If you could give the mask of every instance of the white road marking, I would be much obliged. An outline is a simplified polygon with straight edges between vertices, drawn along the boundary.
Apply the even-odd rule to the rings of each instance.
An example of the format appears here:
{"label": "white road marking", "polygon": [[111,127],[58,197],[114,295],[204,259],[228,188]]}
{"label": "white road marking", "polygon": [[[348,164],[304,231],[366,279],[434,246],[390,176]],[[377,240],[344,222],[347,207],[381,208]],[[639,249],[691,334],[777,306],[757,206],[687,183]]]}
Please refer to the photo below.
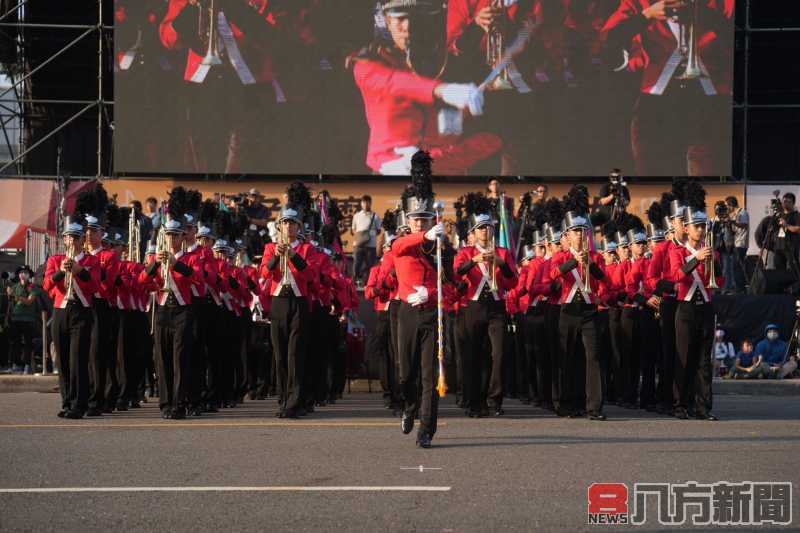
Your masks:
{"label": "white road marking", "polygon": [[105,492],[111,493],[118,492],[447,492],[451,490],[451,486],[201,486],[171,487],[51,487],[29,488],[0,488],[0,493],[8,494],[21,493],[72,493]]}
{"label": "white road marking", "polygon": [[399,469],[404,470],[415,470],[420,472],[424,472],[426,470],[442,470],[442,468],[440,467],[424,467],[423,465],[419,465],[415,467],[402,467]]}

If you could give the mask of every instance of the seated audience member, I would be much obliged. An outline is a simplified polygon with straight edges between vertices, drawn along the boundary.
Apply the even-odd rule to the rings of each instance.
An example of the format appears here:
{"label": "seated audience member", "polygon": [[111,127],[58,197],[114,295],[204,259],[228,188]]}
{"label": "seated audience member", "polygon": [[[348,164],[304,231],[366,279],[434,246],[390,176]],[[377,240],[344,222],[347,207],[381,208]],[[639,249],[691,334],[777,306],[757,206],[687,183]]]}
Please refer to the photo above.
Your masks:
{"label": "seated audience member", "polygon": [[768,367],[770,377],[778,379],[782,378],[790,374],[796,367],[796,362],[793,358],[785,361],[787,349],[787,342],[780,339],[779,329],[777,325],[773,324],[768,324],[765,329],[765,338],[758,343],[755,350],[756,354],[762,356],[764,364]]}
{"label": "seated audience member", "polygon": [[736,356],[736,352],[732,343],[725,340],[725,331],[720,328],[715,331],[715,338],[712,352],[714,355],[714,376],[725,375],[720,371],[724,368],[729,373],[733,366]]}
{"label": "seated audience member", "polygon": [[751,379],[768,377],[768,366],[764,364],[762,356],[754,353],[752,340],[746,338],[742,344],[742,348],[737,354],[733,365],[730,369],[727,377],[735,379],[740,378]]}

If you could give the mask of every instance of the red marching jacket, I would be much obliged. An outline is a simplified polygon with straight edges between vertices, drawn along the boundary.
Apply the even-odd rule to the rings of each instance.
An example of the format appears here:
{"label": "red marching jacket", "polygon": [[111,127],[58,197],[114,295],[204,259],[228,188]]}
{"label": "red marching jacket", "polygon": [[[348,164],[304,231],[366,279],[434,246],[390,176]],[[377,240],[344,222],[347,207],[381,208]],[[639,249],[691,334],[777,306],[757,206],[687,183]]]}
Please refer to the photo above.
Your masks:
{"label": "red marching jacket", "polygon": [[371,268],[365,290],[365,298],[373,300],[374,308],[377,311],[387,311],[389,304],[389,290],[379,285],[378,281],[380,269],[380,265],[377,265]]}
{"label": "red marching jacket", "polygon": [[[688,243],[682,247],[675,246],[670,251],[670,258],[671,278],[676,283],[677,301],[691,301],[698,290],[705,302],[711,302],[713,297],[711,290],[706,288],[709,282],[710,273],[707,269],[707,261],[697,261],[694,257],[696,253]],[[724,286],[724,277],[717,275],[716,280],[718,286]],[[713,257],[715,262],[719,262],[719,254],[715,251]],[[715,267],[717,273],[721,273],[718,263]]]}
{"label": "red marching jacket", "polygon": [[[100,271],[99,260],[90,254],[81,253],[73,259],[84,268],[84,274],[72,276],[73,293],[75,300],[80,302],[85,307],[91,307],[95,293],[99,290],[100,282]],[[51,256],[47,262],[43,283],[43,287],[53,301],[55,308],[65,308],[67,304],[65,298],[67,289],[65,273],[60,270],[62,261],[67,257],[63,254]]]}
{"label": "red marching jacket", "polygon": [[[197,281],[191,267],[187,264],[184,252],[179,252],[174,256],[176,263],[169,269],[170,273],[168,287],[180,306],[192,304],[192,287]],[[161,263],[155,260],[155,256],[151,256],[148,261],[148,267],[142,271],[138,279],[149,291],[157,291],[156,298],[159,305],[165,305],[169,293],[160,290],[165,284]]]}
{"label": "red marching jacket", "polygon": [[[677,37],[679,33],[678,25],[671,21],[646,20],[642,14],[656,0],[621,0],[618,8],[607,21],[603,29],[603,38],[628,48],[634,37],[641,36],[642,51],[646,59],[641,85],[641,92],[657,95],[663,94],[669,85],[677,82],[673,80],[682,73],[680,63],[681,55]],[[698,0],[700,12],[698,34],[698,55],[704,75],[697,79],[706,95],[731,95],[733,54],[732,37],[733,29],[733,0]]]}
{"label": "red marching jacket", "polygon": [[649,267],[647,272],[646,283],[651,292],[659,296],[666,297],[671,297],[674,293],[674,283],[671,279],[671,270],[669,258],[670,252],[674,247],[679,246],[674,241],[667,239],[657,244],[653,252],[653,255],[649,263]]}
{"label": "red marching jacket", "polygon": [[625,276],[625,290],[628,300],[643,306],[646,300],[652,296],[652,291],[645,282],[649,266],[650,260],[645,257],[631,261],[631,266]]}
{"label": "red marching jacket", "polygon": [[418,232],[396,239],[393,243],[394,260],[398,283],[399,296],[402,301],[407,302],[410,295],[417,292],[419,286],[425,287],[428,295],[427,302],[420,306],[426,308],[435,306],[437,299],[437,276],[435,261],[435,243],[424,239],[424,232]]}
{"label": "red marching jacket", "polygon": [[[459,278],[467,282],[467,299],[472,300],[478,300],[481,291],[490,283],[492,265],[485,265],[472,262],[472,258],[482,251],[478,246],[466,246],[460,250],[455,259],[454,267]],[[517,283],[516,263],[512,255],[506,248],[496,247],[495,252],[506,264],[508,268],[501,268],[499,263],[494,266],[495,270],[494,274],[497,287],[497,293],[494,300],[503,300],[507,291],[514,289]]]}
{"label": "red marching jacket", "polygon": [[[314,247],[309,243],[302,243],[295,241],[292,246],[299,259],[287,258],[287,264],[291,273],[291,277],[294,281],[292,289],[296,288],[300,294],[296,296],[309,298],[311,289],[315,282],[313,278],[317,270],[310,264],[315,253]],[[271,281],[270,292],[272,296],[276,295],[283,277],[283,273],[280,267],[281,262],[280,257],[276,255],[276,243],[268,243],[265,247],[260,268],[261,276]],[[304,266],[302,270],[297,266],[296,262]],[[270,265],[274,256],[274,264]]]}
{"label": "red marching jacket", "polygon": [[377,281],[381,286],[389,290],[389,295],[388,297],[390,300],[399,299],[398,290],[399,283],[398,285],[395,267],[394,254],[391,249],[383,254]]}
{"label": "red marching jacket", "polygon": [[[607,297],[607,292],[604,271],[598,266],[604,262],[599,254],[590,251],[592,262],[597,268],[589,270],[589,294],[583,293],[582,288],[585,277],[584,273],[585,265],[579,265],[570,252],[564,252],[551,257],[550,272],[550,279],[561,281],[561,293],[559,301],[562,305],[578,301],[576,298],[583,299],[583,303],[598,304],[603,303],[604,296]],[[577,295],[583,294],[584,299]],[[600,280],[595,274],[600,274]]]}
{"label": "red marching jacket", "polygon": [[97,298],[101,298],[107,301],[109,305],[114,306],[116,301],[116,282],[120,267],[120,260],[116,253],[110,249],[101,249],[95,253],[87,252],[98,259],[100,271],[100,283],[94,295]]}

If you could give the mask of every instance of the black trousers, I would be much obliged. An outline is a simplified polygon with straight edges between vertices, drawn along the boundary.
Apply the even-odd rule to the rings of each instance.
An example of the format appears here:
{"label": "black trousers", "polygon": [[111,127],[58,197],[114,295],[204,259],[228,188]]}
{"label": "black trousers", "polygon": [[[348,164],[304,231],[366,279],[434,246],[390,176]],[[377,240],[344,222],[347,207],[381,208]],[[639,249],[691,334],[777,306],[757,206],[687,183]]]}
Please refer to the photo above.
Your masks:
{"label": "black trousers", "polygon": [[[466,398],[464,390],[464,369],[467,350],[465,336],[465,323],[463,307],[454,317],[454,325],[453,329],[454,341],[454,351],[456,363],[456,381],[452,384],[455,391],[457,401],[462,401],[466,406]],[[452,386],[448,375],[448,387]]]}
{"label": "black trousers", "polygon": [[242,401],[248,389],[247,378],[247,370],[249,366],[250,348],[252,321],[252,316],[248,307],[240,307],[240,315],[237,319],[239,335],[238,343],[239,351],[239,357],[234,359],[234,382],[235,400]]}
{"label": "black trousers", "polygon": [[144,368],[144,353],[142,349],[142,342],[143,324],[145,315],[139,311],[121,310],[118,314],[117,357],[116,371],[118,384],[120,388],[117,403],[119,405],[139,401],[139,390]]}
{"label": "black trousers", "polygon": [[94,317],[92,309],[84,307],[80,304],[68,304],[65,309],[55,308],[52,324],[52,335],[59,366],[59,382],[63,409],[69,409],[84,412],[88,407],[89,385],[89,356],[91,340],[91,334]]}
{"label": "black trousers", "polygon": [[609,336],[611,348],[608,367],[609,369],[607,380],[606,379],[609,392],[609,398],[615,402],[625,402],[625,383],[622,361],[623,341],[622,318],[622,308],[613,307],[608,310],[609,316]]}
{"label": "black trousers", "polygon": [[704,415],[712,410],[712,372],[711,351],[713,342],[714,310],[712,304],[696,305],[692,302],[678,302],[675,320],[676,341],[675,382],[675,408],[687,409],[693,406],[697,415]]}
{"label": "black trousers", "polygon": [[347,328],[346,323],[341,323],[338,316],[334,315],[327,315],[325,319],[329,329],[330,343],[328,355],[329,357],[328,369],[329,399],[335,399],[341,396],[344,392],[346,381],[347,335]]}
{"label": "black trousers", "polygon": [[552,402],[552,379],[545,321],[545,306],[541,304],[536,307],[532,307],[527,310],[524,320],[525,350],[529,359],[535,368],[536,387],[537,399],[539,403],[547,405]]}
{"label": "black trousers", "polygon": [[661,349],[660,328],[653,309],[646,307],[640,310],[640,330],[641,334],[639,348],[639,357],[641,380],[640,405],[644,408],[653,407],[657,404],[656,383],[656,368],[661,362]]}
{"label": "black trousers", "polygon": [[210,332],[207,369],[207,378],[205,396],[206,402],[216,407],[220,407],[228,390],[227,383],[225,380],[226,374],[223,370],[225,359],[232,357],[231,348],[235,342],[233,321],[235,317],[225,306],[216,306],[209,309],[213,325]]}
{"label": "black trousers", "polygon": [[32,374],[36,371],[32,355],[32,340],[36,336],[37,322],[33,321],[24,321],[12,320],[9,325],[10,354],[11,362],[22,366],[26,365],[30,365]]}
{"label": "black trousers", "polygon": [[190,306],[158,306],[156,310],[155,335],[154,340],[159,387],[159,407],[163,409],[168,408],[184,408],[188,405],[191,380],[190,360],[193,338],[193,314]]}
{"label": "black trousers", "polygon": [[518,399],[525,400],[538,399],[534,353],[526,350],[526,322],[524,313],[517,313],[514,317],[514,327],[513,331],[515,339],[515,363],[516,391]]}
{"label": "black trousers", "polygon": [[562,350],[559,329],[559,325],[561,313],[561,306],[558,304],[551,304],[547,303],[545,310],[545,325],[547,332],[548,353],[550,362],[551,376],[551,398],[555,409],[558,409],[560,405],[563,376]]}
{"label": "black trousers", "polygon": [[397,387],[395,369],[395,358],[392,352],[391,336],[390,331],[390,319],[388,311],[378,311],[375,330],[372,344],[374,352],[379,360],[380,376],[381,383],[383,390],[383,402],[388,405],[396,402],[396,391]]}
{"label": "black trousers", "polygon": [[353,251],[354,261],[354,270],[353,274],[354,280],[364,280],[367,276],[371,268],[376,263],[376,247],[354,247]]}
{"label": "black trousers", "polygon": [[621,323],[622,337],[620,373],[622,384],[622,395],[621,400],[630,404],[638,405],[640,374],[639,370],[640,348],[640,310],[633,307],[626,307],[622,309]]}
{"label": "black trousers", "polygon": [[309,313],[307,299],[290,296],[288,297],[274,297],[270,308],[271,333],[274,355],[276,362],[277,386],[282,410],[297,409],[302,406],[303,390],[303,382],[308,335]]}
{"label": "black trousers", "polygon": [[[303,396],[303,405],[313,406],[315,402],[327,399],[328,395],[328,379],[329,357],[328,345],[331,341],[331,337],[328,331],[329,323],[325,315],[329,312],[320,305],[315,305],[309,316],[310,323],[308,331],[315,332],[309,338],[305,361]],[[319,390],[319,398],[317,395]]]}
{"label": "black trousers", "polygon": [[[564,365],[560,407],[566,411],[578,411],[583,410],[577,379],[585,383],[585,410],[590,413],[601,413],[603,406],[603,389],[602,370],[598,342],[600,327],[597,309],[594,305],[572,303],[562,307],[559,323],[559,329]],[[582,355],[581,344],[585,353],[586,366],[585,375],[578,375],[577,370],[580,366]]]}
{"label": "black trousers", "polygon": [[[434,435],[437,427],[439,397],[436,388],[438,377],[437,342],[437,313],[436,308],[418,309],[402,301],[398,310],[398,355],[400,370],[398,381],[402,396],[404,413],[410,415],[419,414],[420,424],[419,431]],[[419,385],[420,375],[422,384],[420,394]]]}
{"label": "black trousers", "polygon": [[657,391],[658,403],[665,411],[671,410],[675,401],[674,394],[674,372],[676,357],[675,317],[678,304],[674,298],[663,298],[660,307],[660,322],[661,358],[659,368]]}
{"label": "black trousers", "polygon": [[215,319],[218,306],[212,301],[201,300],[192,302],[192,306],[194,314],[193,328],[194,332],[194,340],[190,357],[191,375],[189,402],[192,407],[199,407],[203,403],[207,380],[207,371],[209,364],[209,356],[211,339],[218,333],[217,324]]}
{"label": "black trousers", "polygon": [[[465,361],[465,394],[467,395],[469,409],[479,410],[488,402],[498,409],[503,403],[503,362],[506,328],[506,317],[504,301],[485,300],[469,301],[464,310],[464,332],[467,351]],[[491,348],[488,354],[484,349],[484,342],[487,338]],[[490,372],[483,372],[484,366],[490,362]],[[487,354],[490,358],[487,362]]]}
{"label": "black trousers", "polygon": [[395,375],[399,377],[399,352],[398,329],[398,313],[401,302],[401,300],[390,300],[388,312],[389,316],[390,341],[394,351],[393,352],[395,369]]}
{"label": "black trousers", "polygon": [[[117,352],[116,335],[118,327],[116,310],[111,307],[105,299],[95,298],[93,307],[94,317],[91,335],[91,342],[89,366],[91,382],[89,400],[89,407],[100,409],[114,408],[118,391],[118,385],[116,381],[116,356]],[[110,393],[114,395],[112,405],[109,397]],[[115,379],[110,379],[112,372]]]}

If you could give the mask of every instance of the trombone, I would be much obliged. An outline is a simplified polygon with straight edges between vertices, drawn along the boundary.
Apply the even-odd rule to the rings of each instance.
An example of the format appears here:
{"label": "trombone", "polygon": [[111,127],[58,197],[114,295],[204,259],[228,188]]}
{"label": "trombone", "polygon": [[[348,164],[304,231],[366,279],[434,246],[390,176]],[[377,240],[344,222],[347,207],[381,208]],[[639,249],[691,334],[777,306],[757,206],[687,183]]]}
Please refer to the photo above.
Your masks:
{"label": "trombone", "polygon": [[[488,33],[487,40],[487,56],[486,61],[488,66],[492,69],[496,68],[502,60],[504,53],[504,47],[503,36],[501,31],[497,24],[493,24]],[[513,89],[507,65],[496,78],[489,84],[488,89],[496,91]],[[503,10],[503,0],[492,0],[491,5],[493,9]]]}

